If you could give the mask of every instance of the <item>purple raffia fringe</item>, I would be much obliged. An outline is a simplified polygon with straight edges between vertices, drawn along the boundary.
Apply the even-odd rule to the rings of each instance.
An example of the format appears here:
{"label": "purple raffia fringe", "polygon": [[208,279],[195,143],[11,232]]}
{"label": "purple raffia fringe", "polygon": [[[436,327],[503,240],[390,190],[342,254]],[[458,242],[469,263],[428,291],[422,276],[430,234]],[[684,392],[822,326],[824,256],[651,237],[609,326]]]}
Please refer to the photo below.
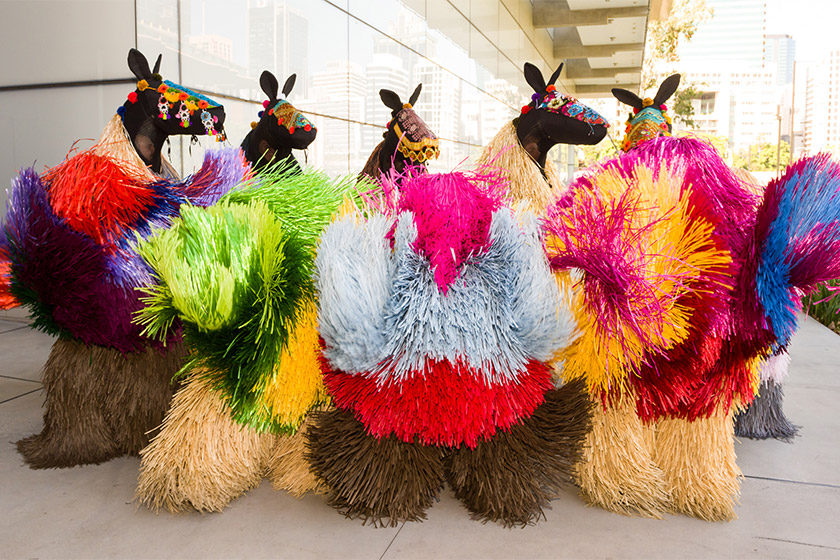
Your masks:
{"label": "purple raffia fringe", "polygon": [[[4,228],[11,262],[11,292],[20,302],[30,308],[35,327],[56,335],[72,337],[85,343],[113,348],[124,353],[143,350],[150,344],[157,344],[140,335],[141,328],[131,322],[132,314],[142,307],[135,288],[155,281],[151,271],[135,251],[137,237],[147,237],[154,228],[167,228],[178,214],[182,204],[211,205],[234,186],[251,178],[250,170],[238,147],[206,153],[201,171],[181,182],[158,181],[150,184],[155,192],[155,204],[117,242],[99,245],[86,235],[71,228],[53,213],[45,187],[34,169],[24,169],[14,181]],[[172,336],[180,336],[176,329]]]}

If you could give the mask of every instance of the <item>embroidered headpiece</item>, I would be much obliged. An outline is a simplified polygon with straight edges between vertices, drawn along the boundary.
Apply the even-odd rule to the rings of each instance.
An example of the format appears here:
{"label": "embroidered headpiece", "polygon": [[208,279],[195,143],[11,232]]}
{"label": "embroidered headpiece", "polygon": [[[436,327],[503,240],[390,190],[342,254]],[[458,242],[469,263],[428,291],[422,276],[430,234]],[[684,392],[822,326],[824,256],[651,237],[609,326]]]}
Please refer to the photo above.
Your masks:
{"label": "embroidered headpiece", "polygon": [[398,149],[404,156],[417,163],[423,163],[429,160],[438,158],[440,154],[439,147],[439,141],[434,133],[430,130],[426,124],[414,111],[408,102],[397,114],[394,124],[394,131],[400,139]]}

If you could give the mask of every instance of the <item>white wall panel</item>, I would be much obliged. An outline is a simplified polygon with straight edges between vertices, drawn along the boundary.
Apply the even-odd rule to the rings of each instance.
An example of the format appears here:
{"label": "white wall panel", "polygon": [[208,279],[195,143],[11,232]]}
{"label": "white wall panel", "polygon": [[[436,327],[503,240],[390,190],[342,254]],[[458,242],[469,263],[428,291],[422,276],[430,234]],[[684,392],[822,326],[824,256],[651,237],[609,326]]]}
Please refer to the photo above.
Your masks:
{"label": "white wall panel", "polygon": [[135,45],[134,0],[0,0],[0,36],[4,45],[0,50],[0,86],[123,78],[132,76],[126,65],[127,50]]}

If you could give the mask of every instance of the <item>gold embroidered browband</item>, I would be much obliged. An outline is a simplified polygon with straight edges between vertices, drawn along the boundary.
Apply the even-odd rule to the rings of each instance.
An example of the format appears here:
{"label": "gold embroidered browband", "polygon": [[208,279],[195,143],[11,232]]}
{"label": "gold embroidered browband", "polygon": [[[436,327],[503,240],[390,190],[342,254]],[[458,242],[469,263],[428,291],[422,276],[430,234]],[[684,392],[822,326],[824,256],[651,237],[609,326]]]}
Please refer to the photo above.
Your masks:
{"label": "gold embroidered browband", "polygon": [[417,163],[423,163],[429,160],[439,157],[439,141],[435,135],[415,112],[410,104],[406,103],[396,116],[396,122],[394,122],[394,131],[400,140],[398,150],[406,157]]}
{"label": "gold embroidered browband", "polygon": [[394,123],[394,131],[400,139],[398,150],[406,157],[418,163],[424,163],[425,161],[438,158],[440,154],[439,147],[439,140],[436,138],[423,138],[418,141],[411,141],[400,129],[399,124]]}

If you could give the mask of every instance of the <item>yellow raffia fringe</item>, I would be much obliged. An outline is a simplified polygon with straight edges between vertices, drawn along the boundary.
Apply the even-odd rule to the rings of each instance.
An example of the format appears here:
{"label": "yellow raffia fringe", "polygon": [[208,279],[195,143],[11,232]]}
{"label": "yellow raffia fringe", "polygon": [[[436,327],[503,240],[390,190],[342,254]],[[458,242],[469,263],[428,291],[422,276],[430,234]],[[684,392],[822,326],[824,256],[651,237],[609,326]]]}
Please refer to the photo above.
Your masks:
{"label": "yellow raffia fringe", "polygon": [[[159,178],[154,174],[137,153],[125,128],[121,117],[116,113],[104,128],[97,143],[95,150],[98,155],[106,155],[126,165],[144,170],[148,180],[158,180]],[[166,168],[168,172],[163,174],[177,178],[178,174],[161,153],[161,162],[162,168]]]}
{"label": "yellow raffia fringe", "polygon": [[135,498],[156,512],[163,508],[171,512],[187,511],[193,509],[205,512],[221,512],[229,502],[261,483],[268,458],[275,444],[275,435],[261,434],[232,420],[228,406],[200,375],[191,376],[175,395],[160,432],[141,453],[140,473]]}
{"label": "yellow raffia fringe", "polygon": [[690,422],[682,419],[667,419],[660,422],[656,434],[655,459],[664,472],[667,487],[672,496],[675,511],[710,521],[729,521],[736,518],[734,507],[740,493],[741,469],[737,466],[734,445],[733,410],[720,410],[709,418],[702,418]]}
{"label": "yellow raffia fringe", "polygon": [[310,470],[309,462],[305,460],[306,442],[306,435],[311,423],[307,417],[294,435],[278,436],[276,444],[268,460],[267,476],[276,490],[285,490],[297,498],[301,498],[309,491],[319,494],[325,494],[328,488],[320,482]]}
{"label": "yellow raffia fringe", "polygon": [[510,195],[515,201],[526,200],[530,202],[534,211],[539,215],[543,214],[550,203],[565,192],[565,187],[554,164],[547,158],[545,169],[546,180],[535,161],[522,147],[516,134],[516,129],[512,122],[507,122],[484,149],[477,161],[479,165],[486,164],[503,172],[510,182]]}
{"label": "yellow raffia fringe", "polygon": [[[637,181],[632,186],[639,197],[637,208],[624,228],[628,238],[655,220],[641,241],[646,253],[643,274],[653,280],[656,296],[665,311],[659,315],[639,313],[635,318],[617,318],[622,341],[602,328],[603,313],[586,301],[584,289],[576,289],[573,297],[572,308],[579,336],[561,353],[566,379],[584,378],[591,393],[611,390],[613,394],[629,394],[628,376],[640,366],[646,353],[653,347],[663,350],[672,348],[687,337],[692,311],[680,303],[691,286],[671,279],[675,277],[690,278],[698,270],[723,269],[731,263],[731,255],[728,251],[715,248],[709,241],[713,231],[713,224],[695,217],[689,222],[689,197],[679,197],[685,171],[678,167],[671,168],[663,164],[658,173],[641,165],[636,170]],[[581,190],[577,196],[601,196],[608,200],[619,197],[627,187],[627,182],[615,169],[600,169],[596,175],[597,193]],[[553,237],[545,240],[549,253],[562,249],[560,241]],[[629,320],[648,336],[648,340],[640,339],[631,328]],[[586,229],[575,232],[580,239],[591,233]]]}
{"label": "yellow raffia fringe", "polygon": [[619,514],[662,519],[662,514],[670,510],[670,499],[662,470],[655,464],[652,456],[654,451],[654,428],[641,422],[634,410],[630,398],[605,410],[600,402],[595,402],[592,429],[587,437],[582,459],[575,467],[575,477],[583,499],[588,503]]}
{"label": "yellow raffia fringe", "polygon": [[320,351],[317,327],[317,311],[314,302],[309,302],[280,357],[272,375],[266,376],[256,390],[260,397],[259,406],[269,411],[274,422],[297,428],[314,403],[322,403],[329,400],[323,382],[319,359]]}

